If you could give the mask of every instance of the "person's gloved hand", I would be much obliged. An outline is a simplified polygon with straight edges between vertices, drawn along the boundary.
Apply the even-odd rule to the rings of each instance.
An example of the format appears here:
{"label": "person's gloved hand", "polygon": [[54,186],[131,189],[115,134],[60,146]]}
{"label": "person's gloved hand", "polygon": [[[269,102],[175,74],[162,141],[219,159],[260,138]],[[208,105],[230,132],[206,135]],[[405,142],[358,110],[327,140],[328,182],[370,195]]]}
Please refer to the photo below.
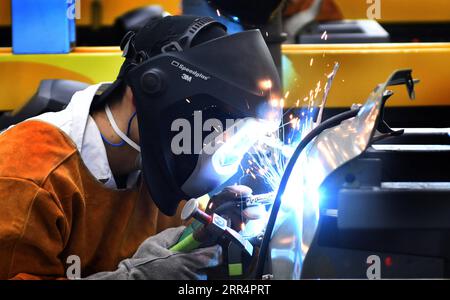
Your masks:
{"label": "person's gloved hand", "polygon": [[211,197],[205,213],[209,214],[216,213],[230,220],[231,224],[228,225],[235,230],[239,232],[242,222],[244,221],[242,213],[241,204],[241,200],[244,200],[252,195],[252,188],[242,185],[234,185],[226,187],[219,193]]}
{"label": "person's gloved hand", "polygon": [[218,209],[225,204],[227,204],[241,200],[252,195],[252,190],[250,187],[243,185],[233,185],[224,188],[221,192],[211,197],[208,207],[206,211],[208,213],[214,212]]}
{"label": "person's gloved hand", "polygon": [[177,243],[185,228],[186,227],[182,226],[181,227],[168,229],[155,236],[149,238],[142,243],[132,258],[126,259],[120,262],[117,270],[113,272],[104,272],[91,275],[84,279],[115,280],[194,280],[206,279],[205,270],[217,266],[221,263],[221,258],[222,250],[220,246],[214,246],[207,248],[201,248],[188,253],[175,253],[168,249]]}

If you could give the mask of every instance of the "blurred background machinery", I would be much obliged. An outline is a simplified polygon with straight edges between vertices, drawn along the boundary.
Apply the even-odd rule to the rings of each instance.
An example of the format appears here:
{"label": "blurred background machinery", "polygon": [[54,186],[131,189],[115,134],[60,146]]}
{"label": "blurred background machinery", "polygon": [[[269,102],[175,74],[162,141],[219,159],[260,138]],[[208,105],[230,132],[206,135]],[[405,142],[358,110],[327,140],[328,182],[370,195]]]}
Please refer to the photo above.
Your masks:
{"label": "blurred background machinery", "polygon": [[339,168],[327,178],[321,187],[321,213],[319,225],[313,242],[306,257],[302,275],[303,278],[368,278],[368,267],[375,262],[368,260],[370,256],[377,258],[381,278],[413,279],[422,278],[450,278],[450,230],[448,219],[450,211],[450,139],[447,129],[407,129],[403,135],[376,142],[372,145],[357,159]]}

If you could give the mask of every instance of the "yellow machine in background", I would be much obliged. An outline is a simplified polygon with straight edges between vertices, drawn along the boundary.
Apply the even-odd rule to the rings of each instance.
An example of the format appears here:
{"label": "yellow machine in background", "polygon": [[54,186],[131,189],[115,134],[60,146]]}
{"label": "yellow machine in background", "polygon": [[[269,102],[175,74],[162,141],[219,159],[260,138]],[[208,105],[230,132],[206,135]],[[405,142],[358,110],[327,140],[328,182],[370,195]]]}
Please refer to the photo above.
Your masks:
{"label": "yellow machine in background", "polygon": [[[391,23],[402,22],[437,22],[450,21],[450,1],[446,0],[430,0],[425,2],[414,0],[380,0],[381,13],[381,17],[378,21],[382,23],[393,22]],[[163,1],[153,0],[132,0],[128,1],[112,0],[100,0],[103,9],[102,18],[102,25],[113,25],[115,18],[128,11],[143,6],[157,4],[162,6],[168,12],[175,15],[181,13],[182,9],[181,0],[167,0]],[[363,19],[367,18],[367,11],[371,5],[365,0],[334,0],[340,9],[345,19]],[[81,25],[89,25],[92,18],[92,2],[95,0],[81,0],[81,19],[78,24]]]}
{"label": "yellow machine in background", "polygon": [[13,55],[10,48],[0,48],[0,86],[2,90],[0,94],[0,111],[8,111],[20,109],[35,92],[37,89],[41,80],[46,79],[68,79],[90,83],[94,83],[114,80],[117,75],[123,60],[118,47],[78,47],[71,54],[23,55]]}
{"label": "yellow machine in background", "polygon": [[381,10],[380,12],[381,18],[377,20],[381,23],[394,23],[425,22],[446,22],[450,21],[450,1],[446,0],[430,0],[426,1],[416,0],[371,0],[372,4],[368,4],[366,0],[334,0],[339,7],[345,19],[366,19],[368,9],[377,2],[379,2]]}
{"label": "yellow machine in background", "polygon": [[0,0],[0,8],[1,6],[0,13],[0,26],[6,26],[11,24],[11,4],[10,0]]}
{"label": "yellow machine in background", "polygon": [[[168,13],[175,15],[181,13],[181,0],[166,0],[162,1],[158,0],[101,0],[99,1],[101,8],[101,25],[106,26],[113,24],[115,19],[119,16],[133,9],[149,5],[161,5]],[[79,0],[81,3],[81,14],[80,12],[81,19],[76,21],[78,26],[92,25],[93,13],[93,2],[96,0]],[[11,4],[10,0],[0,0],[0,26],[11,25]]]}
{"label": "yellow machine in background", "polygon": [[[414,77],[422,79],[417,88],[417,99],[411,102],[404,97],[396,97],[389,101],[389,106],[433,106],[450,104],[450,86],[448,82],[450,75],[450,68],[442,67],[450,65],[450,44],[442,44],[381,44],[359,45],[285,45],[282,50],[285,56],[283,70],[287,106],[295,106],[298,100],[302,103],[317,86],[320,80],[322,89],[327,80],[327,76],[332,70],[335,62],[340,62],[340,67],[328,100],[327,107],[348,107],[355,103],[361,103],[365,101],[369,91],[394,69],[410,68],[414,69]],[[92,83],[114,80],[123,61],[120,50],[115,47],[86,47],[76,49],[68,55],[12,55],[9,49],[1,49],[0,54],[0,85],[2,89],[0,96],[0,110],[7,111],[19,108],[33,95],[42,79],[69,79]]]}
{"label": "yellow machine in background", "polygon": [[[103,26],[112,25],[117,17],[133,9],[145,6],[152,5],[159,5],[163,7],[165,11],[173,15],[181,14],[181,0],[166,0],[162,1],[158,0],[134,0],[130,1],[112,0],[100,0],[101,8],[101,22]],[[81,18],[77,24],[81,26],[90,25],[93,17],[92,4],[95,0],[81,0]]]}
{"label": "yellow machine in background", "polygon": [[[373,88],[395,69],[410,68],[414,70],[414,76],[421,79],[421,83],[417,88],[417,99],[412,102],[403,97],[397,97],[389,101],[389,106],[434,106],[450,104],[450,86],[447,81],[450,76],[450,63],[450,43],[430,43],[426,44],[382,44],[320,45],[283,45],[284,61],[283,71],[286,94],[286,105],[293,106],[309,97],[311,90],[315,90],[320,80],[322,91],[328,75],[332,70],[335,62],[340,62],[340,68],[330,93],[327,107],[348,107],[354,103],[364,102],[368,92]],[[20,109],[35,92],[42,79],[68,79],[92,83],[114,80],[123,59],[118,47],[77,47],[70,54],[58,55],[13,55],[10,48],[0,48],[0,111],[8,111]],[[409,0],[381,0],[381,22],[396,22],[413,21],[434,22],[450,20],[450,1],[444,0],[415,1]],[[158,4],[173,15],[181,12],[181,0],[136,0],[130,1],[102,0],[101,21],[104,26],[112,25],[115,18],[129,10],[145,5]],[[365,18],[369,4],[365,0],[335,0],[346,18]],[[94,0],[81,0],[81,18],[77,24],[81,26],[90,26],[92,19],[92,4]],[[10,0],[0,0],[0,26],[10,24]]]}
{"label": "yellow machine in background", "polygon": [[[429,0],[425,2],[420,0],[381,0],[381,17],[378,21],[382,23],[391,22],[441,22],[450,21],[450,1],[446,0]],[[182,10],[181,0],[166,0],[162,1],[154,0],[130,0],[126,1],[120,0],[99,0],[102,7],[102,16],[101,21],[102,25],[107,26],[113,24],[115,18],[130,10],[147,5],[159,4],[168,12],[175,15],[180,13]],[[345,19],[363,19],[367,18],[367,11],[370,5],[366,0],[334,0],[341,11]],[[77,24],[81,26],[91,25],[92,19],[92,4],[94,0],[81,0],[81,18]],[[0,0],[0,26],[11,25],[10,0]]]}
{"label": "yellow machine in background", "polygon": [[[422,80],[416,89],[417,96],[414,101],[407,100],[407,97],[394,97],[388,102],[388,106],[433,106],[450,104],[450,86],[448,82],[450,75],[450,69],[444,66],[450,66],[450,43],[440,43],[438,44],[356,44],[348,45],[285,45],[282,50],[285,56],[284,65],[284,82],[287,93],[286,105],[294,106],[298,100],[303,101],[310,95],[310,90],[315,91],[320,80],[322,89],[327,81],[327,76],[331,73],[336,62],[341,65],[331,89],[327,104],[327,108],[348,107],[355,103],[363,103],[372,89],[394,70],[411,68],[415,78]],[[392,89],[396,91],[396,86]]]}

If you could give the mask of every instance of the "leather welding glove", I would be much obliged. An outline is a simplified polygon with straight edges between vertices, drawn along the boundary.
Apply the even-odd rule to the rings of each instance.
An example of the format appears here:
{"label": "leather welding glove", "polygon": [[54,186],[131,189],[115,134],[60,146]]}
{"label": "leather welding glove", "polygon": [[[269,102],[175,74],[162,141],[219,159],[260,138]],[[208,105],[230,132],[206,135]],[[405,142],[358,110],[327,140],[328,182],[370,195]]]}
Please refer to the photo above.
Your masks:
{"label": "leather welding glove", "polygon": [[209,213],[227,203],[240,200],[244,198],[248,197],[252,195],[252,190],[250,187],[243,185],[233,185],[224,188],[221,192],[211,197],[208,208],[205,212]]}
{"label": "leather welding glove", "polygon": [[189,253],[179,253],[170,251],[169,248],[177,243],[185,228],[186,227],[182,226],[181,227],[168,229],[144,241],[133,256],[120,262],[117,270],[112,272],[104,272],[91,275],[84,279],[93,280],[202,280],[206,280],[205,270],[220,265],[221,261],[222,248],[219,246],[214,246],[206,248],[200,248]]}
{"label": "leather welding glove", "polygon": [[239,231],[241,227],[242,222],[244,221],[240,204],[242,200],[252,195],[252,188],[242,185],[234,185],[226,187],[219,193],[211,197],[205,213],[209,214],[216,213],[220,215],[229,220],[229,225],[233,230]]}

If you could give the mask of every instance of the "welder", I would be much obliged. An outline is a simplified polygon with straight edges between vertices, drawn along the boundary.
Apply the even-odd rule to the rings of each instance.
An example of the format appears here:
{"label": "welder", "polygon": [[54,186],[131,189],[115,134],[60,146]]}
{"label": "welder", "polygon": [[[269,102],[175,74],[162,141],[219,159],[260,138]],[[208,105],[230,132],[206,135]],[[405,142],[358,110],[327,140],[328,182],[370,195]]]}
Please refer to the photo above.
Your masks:
{"label": "welder", "polygon": [[[204,270],[219,265],[222,251],[219,246],[198,249],[188,253],[175,253],[169,250],[178,241],[184,230],[179,217],[181,200],[202,196],[223,184],[234,174],[244,153],[260,131],[267,130],[279,121],[279,113],[270,102],[279,97],[280,84],[277,72],[260,32],[256,30],[228,35],[224,26],[212,19],[192,16],[171,16],[151,21],[137,33],[129,32],[121,44],[125,59],[116,82],[93,85],[74,95],[67,108],[59,112],[40,115],[7,129],[0,136],[0,279],[65,279],[73,257],[78,257],[81,279],[204,279]],[[229,119],[242,120],[230,129],[237,132],[234,136],[225,128],[212,140],[205,139],[198,153],[175,154],[172,141],[174,120],[191,120],[199,110],[205,119],[224,122]],[[270,82],[270,87],[261,86],[261,81]]]}

